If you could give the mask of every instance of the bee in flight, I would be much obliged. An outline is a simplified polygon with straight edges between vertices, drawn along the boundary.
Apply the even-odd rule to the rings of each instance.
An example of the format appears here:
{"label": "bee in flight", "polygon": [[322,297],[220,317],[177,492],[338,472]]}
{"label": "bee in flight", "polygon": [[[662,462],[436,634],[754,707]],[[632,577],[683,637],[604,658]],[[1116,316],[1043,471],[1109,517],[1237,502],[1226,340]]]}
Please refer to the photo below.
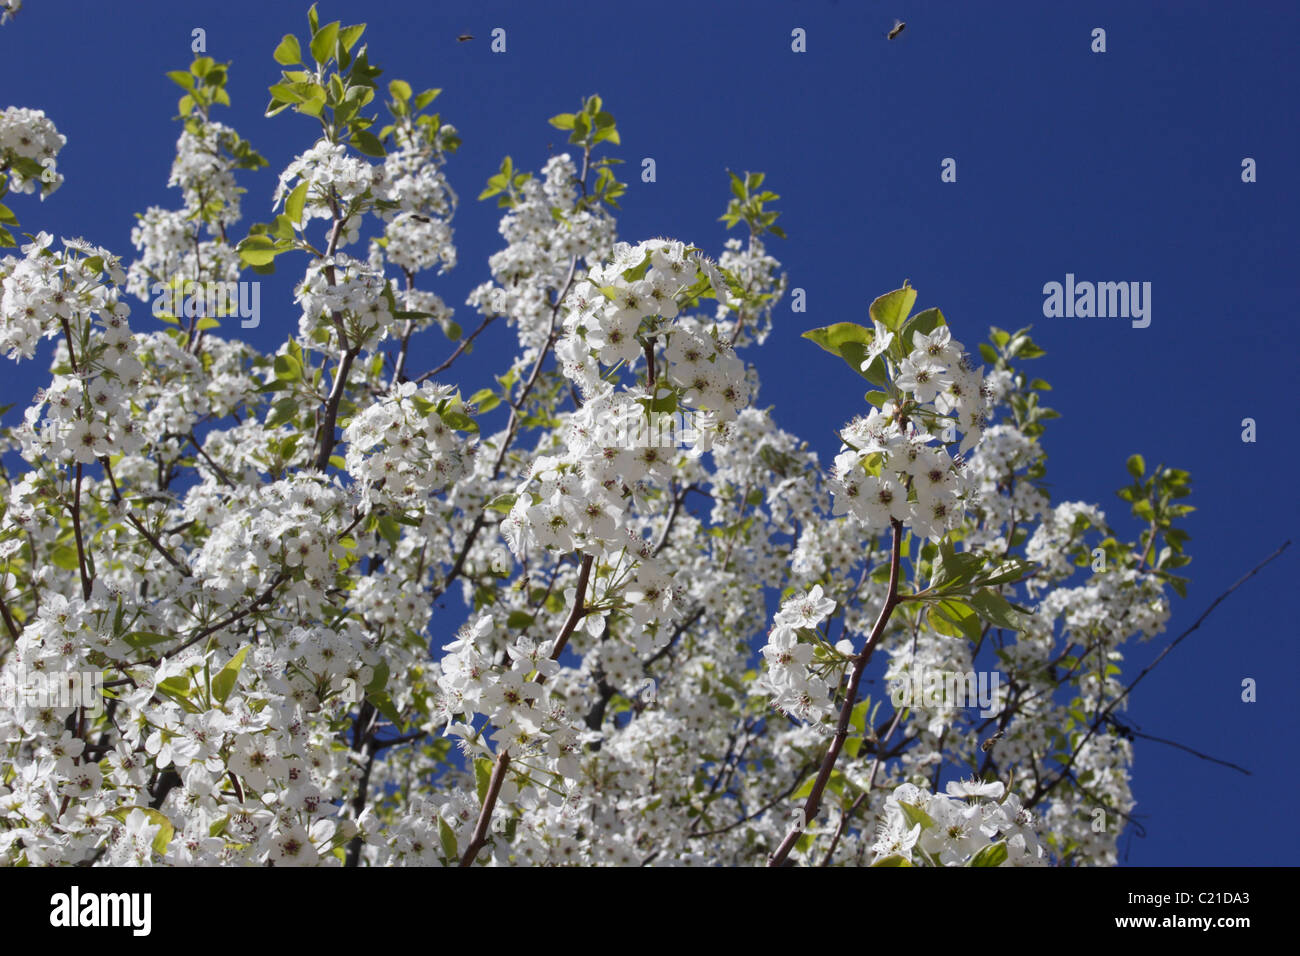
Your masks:
{"label": "bee in flight", "polygon": [[458,36],[458,42],[465,42],[473,39],[473,36],[469,34],[462,34]]}
{"label": "bee in flight", "polygon": [[892,41],[902,33],[906,26],[904,22],[896,19],[894,25],[887,35],[887,38]]}
{"label": "bee in flight", "polygon": [[981,745],[981,751],[987,753],[991,750],[997,740],[998,740],[1004,736],[1005,731],[999,731],[984,741]]}

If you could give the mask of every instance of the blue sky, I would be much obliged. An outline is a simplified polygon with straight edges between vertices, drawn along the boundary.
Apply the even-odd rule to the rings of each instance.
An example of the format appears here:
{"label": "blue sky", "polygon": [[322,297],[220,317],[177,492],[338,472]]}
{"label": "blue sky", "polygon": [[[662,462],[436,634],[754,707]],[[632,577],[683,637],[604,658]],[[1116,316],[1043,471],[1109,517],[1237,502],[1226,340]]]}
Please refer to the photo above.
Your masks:
{"label": "blue sky", "polygon": [[[921,308],[938,305],[969,348],[993,326],[1028,326],[1048,355],[1031,365],[1055,387],[1048,402],[1062,414],[1044,436],[1053,499],[1097,501],[1118,528],[1133,533],[1126,506],[1114,496],[1133,452],[1193,473],[1189,589],[1161,639],[1129,649],[1133,674],[1233,582],[1296,532],[1295,444],[1286,430],[1296,368],[1297,69],[1293,58],[1300,11],[1294,4],[1122,3],[713,2],[674,7],[608,3],[322,3],[321,20],[365,18],[372,61],[416,87],[442,86],[439,108],[465,139],[447,172],[463,203],[454,223],[461,266],[432,283],[468,329],[476,323],[464,295],[487,276],[486,257],[501,246],[495,204],[473,200],[504,155],[535,171],[564,138],[545,121],[596,91],[619,122],[628,188],[619,233],[630,241],[668,234],[717,252],[725,237],[726,169],[765,171],[790,239],[772,241],[793,286],[806,290],[806,314],[780,307],[769,344],[747,355],[764,377],[760,401],[830,460],[836,427],[862,408],[863,382],[799,335],[835,321],[863,321],[870,299],[911,279]],[[180,92],[162,73],[189,66],[191,29],[205,28],[208,55],[231,64],[232,109],[217,111],[272,163],[246,179],[245,224],[268,219],[276,172],[314,140],[314,121],[289,113],[265,120],[266,87],[279,76],[270,52],[284,32],[304,33],[306,3],[264,2],[89,4],[30,0],[14,22],[0,29],[0,104],[45,109],[69,140],[58,162],[67,183],[46,202],[13,198],[23,230],[82,236],[127,255],[134,212],[181,201],[165,187],[179,125],[170,121]],[[1146,838],[1131,840],[1131,865],[1291,864],[1298,844],[1289,827],[1274,832],[1266,809],[1295,791],[1297,628],[1290,596],[1298,549],[1292,549],[1234,595],[1138,688],[1125,719],[1142,729],[1248,767],[1249,778],[1156,742],[1137,741],[1133,785]],[[1151,325],[1139,330],[1123,319],[1043,317],[1043,284],[1076,280],[1151,282]],[[286,291],[296,269],[287,259],[263,291],[263,321],[250,340],[273,349],[298,323]],[[460,372],[467,393],[487,383],[514,334],[495,326]],[[7,370],[11,421],[42,382],[40,363]],[[450,350],[430,335],[410,367],[431,368]],[[634,174],[643,156],[656,159],[657,182],[644,185]],[[1258,681],[1258,703],[1240,702],[1244,677]],[[492,28],[507,30],[506,53],[489,52]],[[1242,158],[1257,160],[1258,183],[1241,182]],[[1257,420],[1258,442],[1241,442],[1242,418]],[[1090,52],[1093,28],[1106,29],[1107,53]],[[957,182],[940,182],[940,162],[956,159]],[[793,28],[807,31],[807,53],[791,52]],[[884,39],[896,16],[908,24],[897,41]],[[135,324],[151,322],[142,302]]]}

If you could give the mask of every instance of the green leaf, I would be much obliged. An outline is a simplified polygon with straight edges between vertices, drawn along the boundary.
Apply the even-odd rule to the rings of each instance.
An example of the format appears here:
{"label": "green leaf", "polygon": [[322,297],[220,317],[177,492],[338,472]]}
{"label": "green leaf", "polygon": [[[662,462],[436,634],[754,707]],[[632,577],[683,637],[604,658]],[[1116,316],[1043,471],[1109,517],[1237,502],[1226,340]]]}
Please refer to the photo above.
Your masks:
{"label": "green leaf", "polygon": [[275,240],[263,235],[254,235],[247,238],[238,245],[237,250],[242,260],[252,266],[259,266],[271,264],[274,259],[282,250],[277,248]]}
{"label": "green leaf", "polygon": [[1022,625],[1014,607],[1003,597],[992,589],[983,588],[971,594],[969,601],[981,618],[997,627],[1018,631]]}
{"label": "green leaf", "polygon": [[869,313],[873,320],[880,323],[890,331],[899,332],[905,323],[917,296],[916,291],[909,286],[905,286],[877,298],[870,306]]}
{"label": "green leaf", "polygon": [[488,509],[507,514],[511,511],[518,496],[514,493],[504,493],[493,498],[486,506]]}
{"label": "green leaf", "polygon": [[797,802],[805,799],[811,795],[814,786],[818,775],[814,773],[807,778],[791,796],[790,799]]}
{"label": "green leaf", "polygon": [[382,158],[387,155],[382,143],[375,135],[363,129],[354,129],[351,138],[352,145],[365,155]]}
{"label": "green leaf", "polygon": [[949,541],[942,539],[938,545],[938,553],[933,564],[930,589],[949,589],[968,582],[984,566],[985,557],[969,552],[957,552]]}
{"label": "green leaf", "polygon": [[194,75],[186,71],[167,71],[166,76],[183,88],[188,91],[193,92],[194,88]]}
{"label": "green leaf", "polygon": [[971,859],[967,865],[973,867],[998,867],[1008,858],[1008,851],[1005,841],[1000,841],[983,848]]}
{"label": "green leaf", "polygon": [[507,619],[506,624],[507,628],[514,630],[520,630],[529,626],[533,623],[534,619],[533,615],[527,612],[521,610],[517,610],[510,613]]}
{"label": "green leaf", "polygon": [[494,762],[485,758],[475,758],[474,763],[474,769],[477,795],[480,805],[484,803],[488,791]]}
{"label": "green leaf", "polygon": [[320,28],[313,36],[310,47],[313,58],[318,64],[324,64],[333,56],[340,26],[339,22],[335,21]]}
{"label": "green leaf", "polygon": [[1008,559],[989,570],[976,576],[971,582],[983,586],[991,586],[1015,582],[1022,579],[1034,571],[1037,566],[1035,563],[1017,559]]}
{"label": "green leaf", "polygon": [[397,727],[402,724],[400,715],[397,711],[390,695],[386,692],[380,692],[375,694],[367,694],[366,699],[388,720]]}
{"label": "green leaf", "polygon": [[277,379],[284,381],[299,381],[302,376],[302,367],[298,360],[292,355],[285,354],[274,357],[274,372]]}
{"label": "green leaf", "polygon": [[909,350],[913,347],[913,339],[916,334],[930,335],[936,328],[947,324],[942,312],[936,308],[931,308],[918,313],[909,320],[903,328],[900,338],[905,348]]}
{"label": "green leaf", "polygon": [[474,393],[469,400],[469,404],[474,405],[480,414],[485,413],[500,404],[501,398],[491,389],[484,388]]}
{"label": "green leaf", "polygon": [[135,649],[140,649],[172,640],[173,636],[150,632],[140,631],[127,634],[122,639],[129,646]]}
{"label": "green leaf", "polygon": [[308,96],[298,88],[299,84],[280,83],[269,86],[269,91],[275,100],[291,104],[296,104],[304,102]]}
{"label": "green leaf", "polygon": [[549,123],[553,126],[559,129],[571,130],[574,128],[575,114],[571,113],[562,113],[554,116],[549,119]]}
{"label": "green leaf", "polygon": [[289,66],[301,64],[301,51],[300,44],[296,36],[292,34],[286,34],[274,50],[273,57],[278,64]]}
{"label": "green leaf", "polygon": [[350,52],[351,49],[362,35],[366,27],[366,23],[362,23],[349,26],[341,29],[339,36],[340,43],[345,53]]}
{"label": "green leaf", "polygon": [[412,89],[408,82],[398,79],[393,79],[388,86],[388,91],[395,101],[402,102],[409,100],[412,94]]}
{"label": "green leaf", "polygon": [[440,816],[438,820],[439,839],[445,857],[452,859],[457,859],[459,855],[456,837],[454,831]]}
{"label": "green leaf", "polygon": [[883,858],[871,864],[872,867],[913,867],[913,864],[903,856],[895,854]]}
{"label": "green leaf", "polygon": [[54,565],[62,569],[72,571],[78,570],[79,566],[78,556],[75,547],[68,545],[59,545],[51,550],[50,560]]}
{"label": "green leaf", "polygon": [[461,412],[449,409],[442,412],[440,416],[446,425],[456,431],[466,431],[474,433],[479,433],[479,426],[473,419]]}
{"label": "green leaf", "polygon": [[851,322],[842,322],[805,332],[802,337],[809,339],[825,350],[842,358],[856,373],[881,386],[885,384],[883,380],[877,381],[862,371],[861,367],[874,336],[873,330]]}
{"label": "green leaf", "polygon": [[371,681],[364,688],[367,694],[378,694],[384,691],[387,685],[390,675],[390,669],[386,660],[381,658],[373,669],[373,673]]}
{"label": "green leaf", "polygon": [[438,96],[443,91],[439,88],[431,88],[424,91],[417,96],[414,101],[414,109],[418,111],[422,110]]}
{"label": "green leaf", "polygon": [[[981,633],[978,614],[964,600],[948,599],[939,602],[932,607],[929,620],[935,629],[952,637],[963,637],[972,641],[978,641]],[[936,615],[956,628],[956,633],[937,625]]]}
{"label": "green leaf", "polygon": [[238,676],[251,645],[245,645],[222,669],[213,680],[212,687],[213,695],[216,700],[224,704],[236,685]]}
{"label": "green leaf", "polygon": [[1145,472],[1145,464],[1143,456],[1139,454],[1134,454],[1127,459],[1126,467],[1129,472],[1135,479],[1141,479]]}
{"label": "green leaf", "polygon": [[301,223],[304,208],[310,183],[305,180],[294,188],[285,201],[285,214],[292,223],[296,225]]}
{"label": "green leaf", "polygon": [[907,820],[909,827],[920,824],[923,830],[931,828],[935,825],[934,820],[920,807],[903,801],[899,801],[899,806]]}

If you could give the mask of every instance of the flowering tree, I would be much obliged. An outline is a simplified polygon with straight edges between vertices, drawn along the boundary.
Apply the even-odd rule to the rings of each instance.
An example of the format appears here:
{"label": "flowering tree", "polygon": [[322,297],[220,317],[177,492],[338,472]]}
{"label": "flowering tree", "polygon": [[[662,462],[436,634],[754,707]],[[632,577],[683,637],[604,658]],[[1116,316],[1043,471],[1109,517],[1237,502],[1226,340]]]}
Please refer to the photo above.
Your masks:
{"label": "flowering tree", "polygon": [[[184,203],[140,214],[132,262],[83,241],[38,234],[0,262],[0,350],[18,362],[53,338],[52,381],[4,434],[7,458],[0,537],[0,859],[7,863],[465,865],[476,863],[978,865],[1113,862],[1130,795],[1131,745],[1113,714],[1127,695],[1121,646],[1162,631],[1181,580],[1188,473],[1130,458],[1125,499],[1144,531],[1124,542],[1094,504],[1052,504],[1043,488],[1044,383],[1021,368],[1043,354],[1026,331],[997,330],[972,354],[907,283],[870,304],[869,324],[841,323],[806,334],[871,384],[861,415],[847,411],[832,469],[755,405],[759,353],[787,286],[767,243],[782,236],[762,174],[733,175],[725,222],[746,230],[714,256],[678,240],[617,241],[619,128],[597,95],[551,120],[571,146],[534,174],[505,161],[479,198],[497,198],[505,244],[469,301],[480,320],[467,335],[430,282],[457,262],[451,225],[458,200],[443,172],[460,139],[431,107],[439,92],[379,79],[356,26],[319,22],[313,6],[307,43],[284,36],[267,114],[300,113],[317,137],[279,176],[272,220],[241,233],[241,176],[266,162],[213,112],[227,104],[227,67],[204,56],[169,76],[184,90],[172,180]],[[0,112],[0,176],[18,194],[57,189],[60,134],[40,111]],[[224,333],[259,321],[258,274],[296,269],[297,332],[269,356]],[[510,327],[519,347],[486,387],[458,385],[455,364],[493,323]],[[433,369],[411,368],[410,342],[444,335],[450,354]],[[15,242],[16,215],[0,205],[0,241]]]}

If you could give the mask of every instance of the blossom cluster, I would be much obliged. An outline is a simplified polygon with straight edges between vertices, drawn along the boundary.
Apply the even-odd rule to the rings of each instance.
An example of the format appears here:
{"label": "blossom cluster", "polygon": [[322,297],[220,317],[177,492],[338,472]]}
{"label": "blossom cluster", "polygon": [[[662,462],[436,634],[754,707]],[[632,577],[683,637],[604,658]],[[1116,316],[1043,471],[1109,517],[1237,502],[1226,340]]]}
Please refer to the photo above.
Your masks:
{"label": "blossom cluster", "polygon": [[770,696],[771,704],[775,709],[813,725],[821,726],[834,713],[833,688],[825,675],[833,666],[824,653],[819,661],[814,663],[814,655],[818,648],[814,643],[800,640],[800,630],[816,629],[835,610],[836,602],[823,594],[819,584],[805,594],[796,595],[783,602],[775,617],[762,653],[767,666],[755,689]]}
{"label": "blossom cluster", "polygon": [[[914,332],[911,353],[898,363],[894,383],[901,394],[899,400],[886,400],[866,417],[856,419],[843,429],[844,449],[837,455],[830,485],[835,497],[835,514],[851,514],[868,534],[887,528],[895,519],[917,534],[935,541],[960,523],[972,490],[960,463],[942,442],[943,432],[961,430],[960,457],[980,441],[989,405],[982,391],[982,373],[970,361],[945,324],[928,333]],[[864,368],[888,347],[894,335],[877,324],[876,337]]]}
{"label": "blossom cluster", "polygon": [[58,460],[88,463],[108,454],[139,449],[144,444],[127,399],[139,383],[144,369],[134,353],[135,344],[127,323],[130,307],[120,300],[118,285],[125,277],[115,258],[105,250],[77,240],[65,240],[62,254],[51,251],[52,236],[42,232],[35,241],[22,247],[25,257],[0,259],[0,345],[10,358],[31,357],[40,338],[62,336],[60,347],[68,370],[55,374],[52,383],[25,412],[25,427],[17,432],[22,452],[29,463]]}
{"label": "blossom cluster", "polygon": [[540,177],[527,179],[519,189],[516,199],[501,219],[500,232],[509,244],[488,259],[494,281],[482,283],[472,291],[466,302],[488,317],[501,316],[515,326],[523,352],[518,362],[521,366],[548,342],[550,332],[548,290],[562,290],[571,265],[579,257],[598,260],[604,257],[612,246],[615,232],[612,217],[602,207],[579,205],[578,170],[569,154],[565,153],[549,158]]}
{"label": "blossom cluster", "polygon": [[[43,111],[20,107],[8,107],[0,111],[0,169],[7,170],[9,178],[9,187],[16,192],[29,194],[40,188],[42,199],[56,190],[63,182],[63,176],[57,172],[55,161],[66,140]],[[17,8],[11,8],[6,12],[11,14]]]}
{"label": "blossom cluster", "polygon": [[914,865],[955,866],[978,865],[1045,866],[1046,856],[1035,826],[1034,815],[1022,807],[1019,798],[1001,783],[951,782],[943,794],[924,791],[912,784],[901,784],[887,798],[873,849],[877,861],[895,857]]}
{"label": "blossom cluster", "polygon": [[455,388],[428,383],[405,382],[393,390],[389,396],[370,405],[349,422],[343,436],[347,446],[345,462],[348,473],[356,482],[364,503],[394,503],[406,506],[417,504],[423,497],[443,491],[463,477],[468,461],[476,449],[461,438],[438,410],[456,400]]}
{"label": "blossom cluster", "polygon": [[322,138],[311,149],[295,158],[280,175],[272,201],[277,206],[288,197],[297,184],[304,182],[308,185],[300,219],[294,225],[303,229],[313,219],[339,220],[336,249],[358,241],[362,218],[375,194],[384,185],[385,167],[348,154],[347,146]]}
{"label": "blossom cluster", "polygon": [[240,139],[230,127],[218,122],[197,117],[186,124],[180,136],[168,185],[182,189],[186,213],[193,217],[203,213],[208,222],[208,230],[215,235],[241,218],[240,194],[244,191],[237,186],[231,164],[226,154]]}
{"label": "blossom cluster", "polygon": [[410,274],[439,265],[440,273],[456,266],[456,254],[449,222],[455,208],[457,198],[438,163],[433,160],[427,147],[412,143],[405,148],[389,153],[384,162],[382,179],[378,193],[381,199],[393,205],[379,213],[386,222],[383,238],[385,254],[390,261]]}
{"label": "blossom cluster", "polygon": [[398,321],[390,307],[391,294],[389,285],[379,264],[355,259],[345,253],[337,253],[333,256],[313,261],[308,267],[304,278],[298,287],[295,299],[302,309],[299,325],[300,335],[308,340],[317,329],[331,331],[335,329],[334,318],[338,314],[351,334],[350,341],[358,345],[378,333],[383,338]]}

